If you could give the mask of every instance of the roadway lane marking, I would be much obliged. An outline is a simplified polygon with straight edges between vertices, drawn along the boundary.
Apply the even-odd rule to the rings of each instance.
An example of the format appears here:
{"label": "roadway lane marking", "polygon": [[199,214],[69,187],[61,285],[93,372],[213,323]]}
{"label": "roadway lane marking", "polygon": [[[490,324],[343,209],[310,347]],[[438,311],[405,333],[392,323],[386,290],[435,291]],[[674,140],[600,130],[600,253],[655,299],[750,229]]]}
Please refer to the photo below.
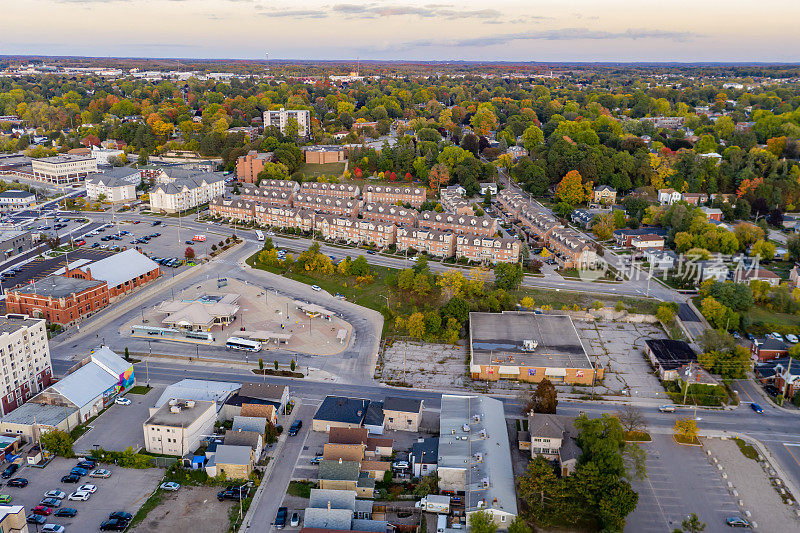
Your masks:
{"label": "roadway lane marking", "polygon": [[745,394],[750,401],[751,402],[753,402],[754,401],[748,392],[741,387],[738,389]]}
{"label": "roadway lane marking", "polygon": [[800,444],[794,443],[783,443],[783,444],[787,451],[792,457],[798,466],[800,466],[800,461],[798,461],[797,457],[791,452],[790,447],[791,446],[800,446]]}

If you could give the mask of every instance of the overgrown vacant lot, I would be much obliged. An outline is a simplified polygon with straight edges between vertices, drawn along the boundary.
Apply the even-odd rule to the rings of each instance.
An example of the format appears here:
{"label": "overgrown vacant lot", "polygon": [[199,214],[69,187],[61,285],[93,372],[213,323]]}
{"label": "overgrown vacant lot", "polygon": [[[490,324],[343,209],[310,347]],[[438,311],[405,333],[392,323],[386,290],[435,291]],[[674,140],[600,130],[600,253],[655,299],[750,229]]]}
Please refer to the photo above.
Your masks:
{"label": "overgrown vacant lot", "polygon": [[234,503],[230,502],[219,502],[216,497],[219,487],[196,486],[184,486],[176,492],[165,492],[159,505],[150,511],[145,519],[130,531],[137,533],[142,533],[159,531],[205,533],[219,533],[227,531],[229,527],[229,512]]}

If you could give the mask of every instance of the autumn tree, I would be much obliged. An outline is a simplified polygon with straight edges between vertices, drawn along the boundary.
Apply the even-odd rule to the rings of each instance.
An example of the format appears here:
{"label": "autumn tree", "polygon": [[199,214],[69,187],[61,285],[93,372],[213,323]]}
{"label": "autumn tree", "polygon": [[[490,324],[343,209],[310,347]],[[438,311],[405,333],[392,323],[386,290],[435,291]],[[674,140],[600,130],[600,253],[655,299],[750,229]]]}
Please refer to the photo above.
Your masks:
{"label": "autumn tree", "polygon": [[425,332],[425,327],[424,316],[421,312],[411,313],[406,322],[406,326],[409,334],[412,338],[416,339],[420,339],[424,336]]}
{"label": "autumn tree", "polygon": [[624,404],[616,414],[616,415],[625,431],[630,434],[630,433],[647,432],[647,423],[643,412],[636,406],[629,404]]}
{"label": "autumn tree", "polygon": [[446,164],[438,163],[433,165],[428,175],[430,182],[430,187],[438,192],[442,185],[447,185],[450,179],[449,170]]}
{"label": "autumn tree", "polygon": [[677,419],[674,424],[674,435],[687,442],[694,442],[697,438],[699,432],[695,418],[688,417]]}
{"label": "autumn tree", "polygon": [[556,189],[556,198],[560,201],[568,204],[572,206],[582,203],[586,197],[581,175],[578,171],[572,170],[563,177]]}
{"label": "autumn tree", "polygon": [[187,246],[185,250],[184,255],[187,260],[193,259],[195,256],[195,252],[193,247],[191,246]]}
{"label": "autumn tree", "polygon": [[538,383],[535,389],[532,393],[528,392],[525,412],[541,413],[550,414],[555,414],[558,402],[557,397],[557,392],[551,381],[545,378]]}
{"label": "autumn tree", "polygon": [[603,214],[597,215],[592,226],[592,231],[599,240],[603,241],[611,238],[615,229],[615,223],[613,215],[610,213],[601,213]]}
{"label": "autumn tree", "polygon": [[776,251],[776,246],[771,242],[763,239],[757,241],[751,246],[750,255],[753,257],[758,257],[762,260],[769,261],[774,258]]}
{"label": "autumn tree", "polygon": [[544,135],[541,129],[535,125],[532,125],[525,129],[522,135],[522,146],[530,153],[538,146],[544,144]]}

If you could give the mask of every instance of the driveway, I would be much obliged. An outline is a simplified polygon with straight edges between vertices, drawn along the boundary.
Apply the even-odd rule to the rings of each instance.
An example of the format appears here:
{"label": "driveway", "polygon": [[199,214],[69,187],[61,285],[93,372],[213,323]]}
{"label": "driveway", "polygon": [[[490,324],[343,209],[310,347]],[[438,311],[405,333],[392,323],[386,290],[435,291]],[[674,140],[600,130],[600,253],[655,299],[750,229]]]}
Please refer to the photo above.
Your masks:
{"label": "driveway", "polygon": [[135,449],[144,446],[143,424],[149,417],[149,408],[153,406],[163,391],[164,387],[154,387],[145,395],[129,394],[125,396],[133,402],[129,405],[113,405],[90,424],[94,427],[76,441],[74,447],[77,454],[99,447],[109,450],[121,451],[130,445]]}

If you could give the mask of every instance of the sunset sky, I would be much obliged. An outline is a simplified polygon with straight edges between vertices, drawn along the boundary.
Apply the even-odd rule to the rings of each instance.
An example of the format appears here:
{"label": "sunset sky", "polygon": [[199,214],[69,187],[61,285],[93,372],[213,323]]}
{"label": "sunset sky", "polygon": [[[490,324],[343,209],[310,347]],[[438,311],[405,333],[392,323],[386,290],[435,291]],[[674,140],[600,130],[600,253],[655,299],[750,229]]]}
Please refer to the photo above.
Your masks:
{"label": "sunset sky", "polygon": [[564,61],[797,61],[800,57],[800,36],[795,27],[800,8],[797,0],[712,0],[703,2],[684,0],[498,0],[487,2],[434,0],[321,2],[313,0],[47,0],[0,0],[0,54],[23,54],[264,59],[268,51],[270,59],[356,59]]}

